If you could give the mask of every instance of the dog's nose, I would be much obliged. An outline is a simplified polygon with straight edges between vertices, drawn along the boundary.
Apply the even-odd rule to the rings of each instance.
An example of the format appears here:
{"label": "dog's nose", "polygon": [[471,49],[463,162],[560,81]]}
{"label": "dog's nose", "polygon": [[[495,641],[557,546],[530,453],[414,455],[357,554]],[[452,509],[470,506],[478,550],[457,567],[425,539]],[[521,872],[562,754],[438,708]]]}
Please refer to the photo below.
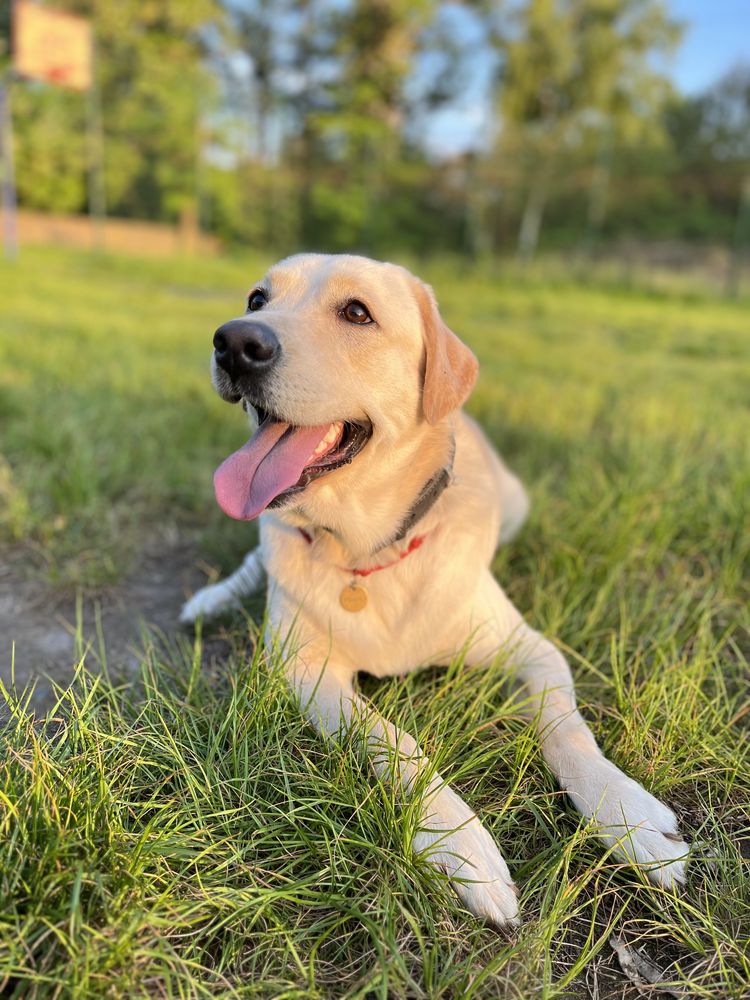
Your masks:
{"label": "dog's nose", "polygon": [[230,376],[235,377],[251,374],[258,374],[269,368],[279,356],[281,348],[277,336],[271,328],[260,322],[253,322],[242,319],[234,319],[217,328],[213,339],[216,361]]}

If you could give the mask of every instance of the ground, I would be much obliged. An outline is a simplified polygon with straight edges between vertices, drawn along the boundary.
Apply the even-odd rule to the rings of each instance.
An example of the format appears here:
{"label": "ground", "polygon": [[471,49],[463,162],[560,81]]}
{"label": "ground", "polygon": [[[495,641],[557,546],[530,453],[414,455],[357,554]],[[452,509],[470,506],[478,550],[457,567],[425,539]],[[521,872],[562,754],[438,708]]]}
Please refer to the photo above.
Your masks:
{"label": "ground", "polygon": [[[0,771],[0,994],[10,997],[415,997],[612,998],[638,995],[609,942],[614,938],[630,971],[646,957],[663,975],[655,994],[745,1000],[750,975],[748,662],[750,613],[750,350],[747,300],[724,301],[694,281],[623,283],[593,267],[576,280],[557,264],[530,271],[444,260],[413,267],[434,285],[446,319],[480,355],[482,376],[468,406],[530,489],[533,513],[520,535],[499,554],[492,568],[527,618],[561,645],[571,661],[583,712],[608,756],[675,809],[692,848],[687,886],[676,895],[656,888],[607,854],[554,785],[499,663],[487,671],[464,674],[460,665],[361,686],[385,716],[412,732],[497,839],[520,890],[524,926],[507,937],[473,919],[411,850],[420,802],[402,800],[373,775],[356,742],[324,745],[302,720],[284,682],[283,661],[265,659],[257,636],[263,609],[257,602],[210,638],[180,631],[174,624],[182,593],[234,565],[255,540],[254,528],[224,519],[212,499],[211,472],[245,437],[242,414],[213,395],[206,374],[211,331],[243,308],[243,297],[268,260],[147,261],[30,249],[0,273],[0,546],[0,677],[10,676],[9,644],[16,642],[17,683],[56,664],[67,693],[47,714],[48,690],[33,704],[8,694]],[[79,651],[94,634],[96,601],[110,675],[102,678],[99,634],[80,664]],[[141,636],[140,619],[158,626],[158,636]],[[78,600],[85,610],[75,639]]]}
{"label": "ground", "polygon": [[120,582],[90,593],[77,594],[53,587],[29,569],[26,553],[20,547],[7,551],[0,569],[0,680],[9,688],[24,691],[33,685],[32,704],[37,712],[43,712],[54,704],[55,692],[53,686],[66,687],[72,679],[74,667],[84,651],[89,665],[105,662],[114,675],[135,676],[143,655],[144,629],[154,634],[173,634],[182,604],[186,597],[205,582],[206,576],[197,567],[198,557],[194,545],[157,539],[137,556],[136,563]]}

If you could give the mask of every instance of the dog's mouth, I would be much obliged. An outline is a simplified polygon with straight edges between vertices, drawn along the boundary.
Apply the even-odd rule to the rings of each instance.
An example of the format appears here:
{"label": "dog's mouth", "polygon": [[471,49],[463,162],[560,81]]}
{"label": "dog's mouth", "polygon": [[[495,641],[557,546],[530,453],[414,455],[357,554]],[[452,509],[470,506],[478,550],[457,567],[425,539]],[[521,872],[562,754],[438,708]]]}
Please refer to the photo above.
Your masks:
{"label": "dog's mouth", "polygon": [[267,508],[279,507],[292,497],[300,493],[316,480],[351,462],[366,444],[372,433],[372,425],[366,422],[341,420],[313,427],[293,425],[257,407],[259,427],[248,443],[225,460],[214,475],[214,485],[217,502],[225,513],[238,520],[251,520]]}

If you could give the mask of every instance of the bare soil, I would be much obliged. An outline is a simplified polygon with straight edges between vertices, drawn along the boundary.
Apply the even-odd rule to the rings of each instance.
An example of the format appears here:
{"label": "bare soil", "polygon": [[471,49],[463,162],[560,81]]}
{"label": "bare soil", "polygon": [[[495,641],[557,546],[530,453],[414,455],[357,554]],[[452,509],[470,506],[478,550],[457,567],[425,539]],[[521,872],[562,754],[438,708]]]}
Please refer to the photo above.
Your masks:
{"label": "bare soil", "polygon": [[[42,712],[54,702],[52,681],[65,687],[72,679],[80,654],[76,639],[76,624],[80,613],[87,668],[101,668],[102,649],[97,622],[98,618],[108,670],[128,677],[136,670],[148,637],[170,636],[180,632],[178,617],[184,598],[206,582],[206,576],[197,566],[196,554],[191,546],[163,544],[139,555],[133,568],[120,585],[92,596],[61,594],[35,577],[23,552],[0,552],[0,678],[9,689],[14,678],[15,690],[20,693],[31,683],[36,684],[31,702],[35,710]],[[215,656],[219,652],[214,641],[206,653]]]}

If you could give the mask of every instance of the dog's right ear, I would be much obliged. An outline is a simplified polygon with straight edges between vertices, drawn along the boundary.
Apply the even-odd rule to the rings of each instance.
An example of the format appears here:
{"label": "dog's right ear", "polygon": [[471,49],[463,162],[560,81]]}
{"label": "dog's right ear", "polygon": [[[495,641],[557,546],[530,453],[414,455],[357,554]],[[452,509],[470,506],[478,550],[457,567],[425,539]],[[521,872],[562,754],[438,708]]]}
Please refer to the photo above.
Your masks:
{"label": "dog's right ear", "polygon": [[424,416],[430,424],[436,424],[450,412],[462,406],[472,391],[478,374],[478,362],[472,351],[450,330],[441,317],[433,291],[430,287],[417,279],[413,279],[414,292],[420,309],[426,353],[422,400]]}

